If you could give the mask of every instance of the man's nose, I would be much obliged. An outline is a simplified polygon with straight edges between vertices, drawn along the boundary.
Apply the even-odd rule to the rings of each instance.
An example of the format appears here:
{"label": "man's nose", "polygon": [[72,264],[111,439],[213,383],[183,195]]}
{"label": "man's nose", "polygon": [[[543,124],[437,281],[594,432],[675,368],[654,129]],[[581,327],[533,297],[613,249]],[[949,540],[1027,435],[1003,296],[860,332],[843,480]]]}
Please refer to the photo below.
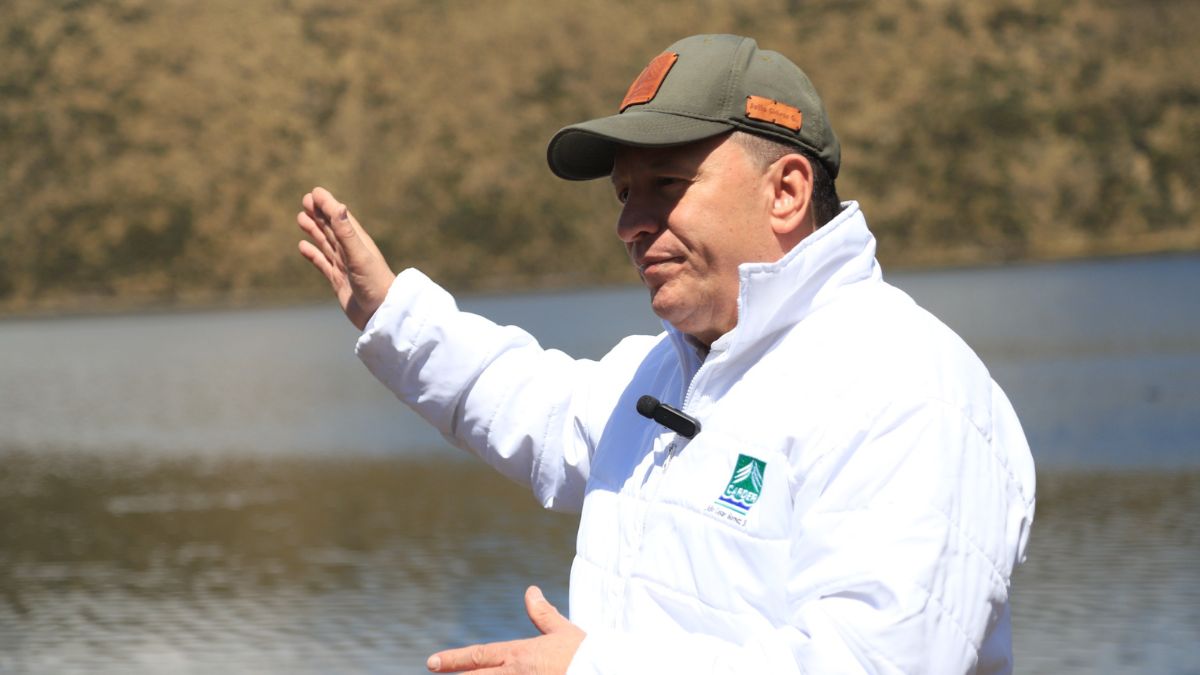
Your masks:
{"label": "man's nose", "polygon": [[617,221],[617,236],[627,244],[631,244],[642,236],[658,232],[662,228],[661,218],[656,214],[630,201],[624,205]]}

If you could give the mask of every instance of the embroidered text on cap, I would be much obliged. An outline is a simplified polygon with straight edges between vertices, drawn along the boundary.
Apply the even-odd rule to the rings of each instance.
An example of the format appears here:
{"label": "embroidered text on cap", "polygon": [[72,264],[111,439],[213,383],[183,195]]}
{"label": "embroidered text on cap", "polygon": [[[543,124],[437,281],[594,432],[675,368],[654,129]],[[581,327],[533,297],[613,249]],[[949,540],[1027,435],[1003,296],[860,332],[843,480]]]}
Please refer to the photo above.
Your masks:
{"label": "embroidered text on cap", "polygon": [[748,95],[746,105],[746,114],[748,118],[767,122],[788,128],[794,132],[800,130],[802,125],[802,113],[798,108],[770,99],[753,95]]}

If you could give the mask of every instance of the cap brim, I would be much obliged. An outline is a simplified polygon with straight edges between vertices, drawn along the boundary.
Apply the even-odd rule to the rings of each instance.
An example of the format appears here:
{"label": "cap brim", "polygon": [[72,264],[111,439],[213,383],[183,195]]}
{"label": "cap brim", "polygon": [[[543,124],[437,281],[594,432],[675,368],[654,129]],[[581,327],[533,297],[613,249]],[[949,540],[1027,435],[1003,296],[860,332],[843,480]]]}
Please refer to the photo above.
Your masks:
{"label": "cap brim", "polygon": [[655,147],[677,145],[705,139],[730,130],[733,126],[728,123],[644,110],[632,110],[622,114],[592,120],[562,128],[551,140],[547,149],[547,158],[550,168],[557,176],[569,180],[590,180],[611,174],[617,145],[625,145],[643,147]]}

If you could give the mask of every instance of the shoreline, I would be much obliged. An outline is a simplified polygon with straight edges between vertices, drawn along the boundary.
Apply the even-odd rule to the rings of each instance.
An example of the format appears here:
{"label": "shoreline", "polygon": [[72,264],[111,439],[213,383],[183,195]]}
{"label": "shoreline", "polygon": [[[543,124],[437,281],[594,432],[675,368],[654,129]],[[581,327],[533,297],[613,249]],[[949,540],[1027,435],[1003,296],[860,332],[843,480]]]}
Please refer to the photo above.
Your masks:
{"label": "shoreline", "polygon": [[[276,290],[244,291],[223,295],[215,292],[195,291],[170,300],[132,296],[78,296],[30,302],[20,309],[12,309],[19,303],[0,304],[0,323],[27,321],[141,315],[189,314],[212,312],[277,310],[326,304],[337,309],[328,291],[284,291]],[[1166,249],[1141,251],[1101,252],[1079,256],[1049,257],[1032,257],[1015,260],[966,261],[949,259],[936,263],[883,263],[885,275],[1069,264],[1122,259],[1200,257],[1200,249]],[[620,288],[638,286],[633,280],[625,282],[596,279],[592,281],[568,280],[557,275],[532,282],[515,281],[511,278],[481,276],[469,284],[446,286],[454,295],[460,297],[486,297],[502,295],[525,295]]]}

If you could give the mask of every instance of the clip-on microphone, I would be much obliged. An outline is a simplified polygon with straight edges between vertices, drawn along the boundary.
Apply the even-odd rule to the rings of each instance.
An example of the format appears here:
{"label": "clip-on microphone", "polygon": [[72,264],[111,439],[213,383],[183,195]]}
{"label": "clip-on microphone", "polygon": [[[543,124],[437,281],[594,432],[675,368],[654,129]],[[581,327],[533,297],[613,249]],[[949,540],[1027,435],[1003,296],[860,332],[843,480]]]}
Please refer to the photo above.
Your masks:
{"label": "clip-on microphone", "polygon": [[656,422],[689,439],[694,437],[701,431],[701,424],[697,419],[684,413],[678,409],[662,402],[650,395],[644,395],[638,401],[636,405],[637,412],[643,416]]}

